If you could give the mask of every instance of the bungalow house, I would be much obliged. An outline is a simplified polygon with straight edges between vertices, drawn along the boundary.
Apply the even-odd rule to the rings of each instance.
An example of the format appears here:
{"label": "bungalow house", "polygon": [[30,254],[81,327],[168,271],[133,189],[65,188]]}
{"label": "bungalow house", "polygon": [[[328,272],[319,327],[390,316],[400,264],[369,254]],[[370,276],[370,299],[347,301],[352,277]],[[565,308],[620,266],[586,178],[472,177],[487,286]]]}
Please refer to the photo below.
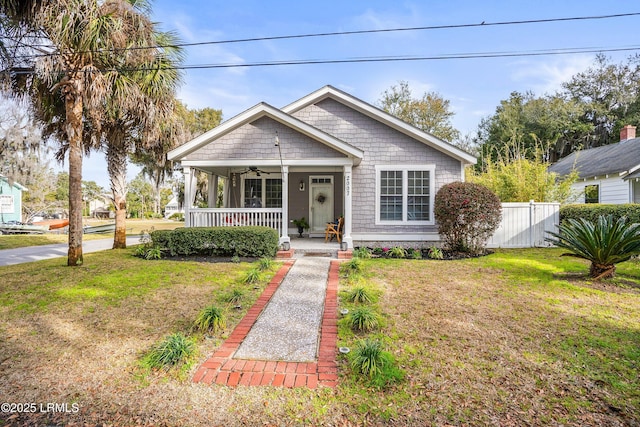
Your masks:
{"label": "bungalow house", "polygon": [[[435,193],[446,183],[464,180],[465,166],[476,163],[475,157],[367,103],[331,86],[326,86],[280,109],[262,102],[170,152],[168,158],[181,164],[185,178],[185,226],[208,226],[258,224],[272,226],[279,231],[281,244],[290,243],[289,234],[297,234],[291,220],[304,217],[308,220],[310,237],[324,237],[326,223],[344,216],[343,240],[350,248],[355,245],[434,241],[439,239],[433,211]],[[216,191],[218,180],[224,179],[224,208],[194,208],[194,169],[208,173],[210,191]],[[209,200],[216,203],[212,194]]]}
{"label": "bungalow house", "polygon": [[10,184],[8,179],[0,174],[0,223],[12,221],[22,222],[22,192],[28,189],[16,182]]}
{"label": "bungalow house", "polygon": [[575,152],[550,166],[548,170],[562,176],[568,175],[574,168],[578,171],[579,180],[572,186],[577,197],[575,203],[604,203],[609,204],[640,203],[640,138],[636,138],[636,130],[634,126],[627,125],[620,131],[620,141],[617,143]]}

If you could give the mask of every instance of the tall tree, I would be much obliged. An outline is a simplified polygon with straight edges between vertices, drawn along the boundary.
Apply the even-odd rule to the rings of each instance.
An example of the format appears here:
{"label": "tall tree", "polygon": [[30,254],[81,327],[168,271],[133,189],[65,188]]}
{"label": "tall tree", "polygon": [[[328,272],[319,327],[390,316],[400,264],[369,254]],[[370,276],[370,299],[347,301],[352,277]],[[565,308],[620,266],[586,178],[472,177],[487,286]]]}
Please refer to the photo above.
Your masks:
{"label": "tall tree", "polygon": [[180,49],[171,47],[161,48],[156,46],[175,46],[178,42],[171,34],[156,32],[150,23],[149,33],[135,41],[132,46],[154,48],[144,49],[143,62],[139,65],[144,71],[123,72],[119,74],[111,93],[106,99],[108,112],[103,128],[103,135],[113,200],[116,212],[116,225],[113,248],[126,248],[126,200],[127,192],[126,173],[128,156],[135,151],[158,151],[163,158],[166,153],[166,144],[164,140],[167,122],[173,119],[173,106],[175,90],[180,77],[176,67],[181,59]]}
{"label": "tall tree", "polygon": [[552,162],[587,144],[592,127],[582,121],[583,110],[580,104],[571,100],[566,100],[557,95],[551,96],[537,97],[531,92],[522,93],[513,92],[509,99],[501,101],[494,114],[482,120],[479,126],[480,158],[478,169],[486,168],[488,164],[498,161],[504,163],[524,159],[546,162]]}
{"label": "tall tree", "polygon": [[5,175],[10,181],[18,179],[24,185],[24,178],[33,168],[34,162],[40,159],[45,154],[46,148],[42,142],[42,129],[29,113],[28,104],[24,98],[13,98],[3,93],[0,97],[0,175]]}
{"label": "tall tree", "polygon": [[176,112],[182,119],[189,134],[188,137],[191,139],[196,137],[214,128],[220,124],[223,118],[222,110],[208,107],[197,109],[190,109],[185,105],[179,102],[176,107]]}
{"label": "tall tree", "polygon": [[385,111],[422,130],[430,133],[439,138],[449,142],[455,142],[460,136],[459,131],[452,126],[451,120],[455,113],[450,110],[450,101],[445,99],[436,92],[425,92],[421,98],[413,98],[408,82],[404,81],[400,81],[397,86],[393,85],[390,89],[385,90],[378,102],[378,106]]}
{"label": "tall tree", "polygon": [[[178,123],[170,123],[170,127],[166,129],[173,137],[164,139],[170,144],[167,150],[174,148],[182,143],[216,127],[220,124],[223,118],[222,110],[207,107],[200,109],[190,109],[178,101],[175,105],[175,115],[179,119]],[[157,200],[159,201],[160,189],[166,178],[171,176],[173,169],[173,163],[166,160],[166,156],[162,152],[162,158],[158,158],[158,153],[141,153],[133,161],[143,166],[143,172],[152,180]],[[196,203],[201,206],[208,206],[208,180],[205,173],[196,171],[196,177],[197,181],[195,199]],[[184,203],[184,181],[176,181],[177,196],[180,204]]]}
{"label": "tall tree", "polygon": [[[140,57],[130,50],[131,42],[145,27],[146,19],[136,19],[140,10],[146,6],[146,2],[135,0],[60,0],[53,2],[31,2],[35,6],[35,13],[19,22],[51,45],[44,56],[31,57],[33,75],[17,80],[26,86],[41,120],[51,126],[51,133],[57,133],[62,144],[62,151],[68,153],[69,169],[69,211],[70,215],[68,265],[73,266],[82,264],[82,154],[97,144],[105,114],[105,98],[113,92],[113,86],[120,71],[136,69],[140,64]],[[0,12],[8,16],[15,12],[10,6],[11,1],[4,1]]]}
{"label": "tall tree", "polygon": [[593,127],[592,137],[584,148],[590,148],[611,143],[617,142],[620,129],[626,124],[640,125],[640,59],[637,55],[629,58],[623,63],[616,64],[603,54],[596,55],[595,63],[585,71],[575,75],[567,82],[563,84],[565,96],[583,105],[584,109],[583,121]]}
{"label": "tall tree", "polygon": [[142,173],[151,180],[154,194],[154,213],[159,215],[161,212],[161,191],[167,178],[172,176],[173,170],[173,162],[167,160],[166,155],[167,152],[188,140],[187,133],[184,124],[180,116],[175,112],[181,105],[178,101],[174,106],[174,114],[167,117],[160,125],[159,133],[157,143],[152,147],[148,147],[144,149],[138,149],[131,157],[134,163],[142,167]]}

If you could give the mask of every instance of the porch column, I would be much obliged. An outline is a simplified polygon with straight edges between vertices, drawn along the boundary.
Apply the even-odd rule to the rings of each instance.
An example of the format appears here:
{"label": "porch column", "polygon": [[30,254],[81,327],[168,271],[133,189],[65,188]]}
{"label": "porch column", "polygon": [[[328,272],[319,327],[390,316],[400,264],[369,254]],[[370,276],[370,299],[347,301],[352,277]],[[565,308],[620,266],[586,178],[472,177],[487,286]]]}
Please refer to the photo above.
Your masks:
{"label": "porch column", "polygon": [[344,221],[343,242],[347,243],[348,249],[353,249],[353,240],[351,236],[352,230],[352,165],[345,165],[343,168],[344,192]]}
{"label": "porch column", "polygon": [[212,174],[208,174],[208,208],[217,208],[217,199],[218,191],[217,193],[218,183],[218,175]]}
{"label": "porch column", "polygon": [[184,181],[184,200],[185,222],[185,227],[190,227],[190,212],[193,204],[191,185],[193,174],[190,167],[183,167]]}
{"label": "porch column", "polygon": [[231,178],[230,176],[223,178],[223,194],[222,207],[224,208],[229,207],[229,194],[231,190],[230,186]]}
{"label": "porch column", "polygon": [[288,193],[289,189],[288,184],[288,166],[282,166],[282,226],[281,236],[279,240],[279,244],[282,245],[285,243],[290,244],[290,239],[288,235]]}

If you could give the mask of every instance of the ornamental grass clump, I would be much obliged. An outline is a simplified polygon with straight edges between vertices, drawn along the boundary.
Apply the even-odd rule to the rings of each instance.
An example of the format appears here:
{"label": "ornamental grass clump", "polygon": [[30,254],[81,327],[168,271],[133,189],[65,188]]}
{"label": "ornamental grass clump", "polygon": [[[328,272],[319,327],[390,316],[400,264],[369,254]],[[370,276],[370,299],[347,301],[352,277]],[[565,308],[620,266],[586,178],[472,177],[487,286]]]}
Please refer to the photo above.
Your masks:
{"label": "ornamental grass clump", "polygon": [[259,259],[258,269],[261,271],[265,271],[270,269],[273,265],[273,260],[270,258],[264,257]]}
{"label": "ornamental grass clump", "polygon": [[233,289],[231,292],[224,296],[224,301],[231,304],[239,304],[242,300],[244,297],[244,292],[241,290],[237,289]]}
{"label": "ornamental grass clump", "polygon": [[245,284],[255,284],[261,281],[261,276],[260,271],[257,267],[253,269],[248,271],[245,276],[243,280],[244,285]]}
{"label": "ornamental grass clump", "polygon": [[354,249],[352,254],[353,258],[368,259],[372,258],[371,257],[371,253],[369,249],[365,247],[359,247]]}
{"label": "ornamental grass clump", "polygon": [[396,362],[391,353],[384,351],[383,345],[381,341],[374,339],[368,338],[359,342],[358,343],[355,350],[351,353],[350,362],[350,366],[354,371],[367,377],[373,386],[382,387],[400,381],[404,378],[404,372],[396,366]]}
{"label": "ornamental grass clump", "polygon": [[378,314],[369,307],[357,307],[351,311],[348,318],[348,322],[351,329],[358,331],[370,331],[374,330],[378,328],[380,324],[380,318]]}
{"label": "ornamental grass clump", "polygon": [[371,303],[375,301],[375,298],[371,291],[365,287],[361,286],[357,286],[347,293],[346,300],[353,303]]}
{"label": "ornamental grass clump", "polygon": [[435,246],[433,246],[429,248],[428,253],[428,257],[431,259],[440,260],[444,259],[444,255],[442,250]]}
{"label": "ornamental grass clump", "polygon": [[547,232],[551,237],[544,239],[555,245],[571,251],[562,255],[585,259],[591,262],[589,275],[596,280],[613,277],[616,269],[616,264],[629,260],[632,256],[640,255],[640,223],[628,224],[625,217],[614,219],[613,215],[599,216],[597,221],[593,222],[585,219],[568,219],[562,222],[557,232]]}
{"label": "ornamental grass clump", "polygon": [[194,328],[202,332],[214,332],[218,330],[224,329],[226,326],[226,320],[224,315],[222,311],[218,308],[214,306],[209,306],[202,310],[199,314],[194,323]]}
{"label": "ornamental grass clump", "polygon": [[363,269],[363,261],[359,258],[352,258],[351,260],[346,262],[341,265],[340,269],[346,276],[350,276],[350,275],[362,273]]}
{"label": "ornamental grass clump", "polygon": [[151,369],[168,369],[182,362],[186,362],[195,352],[195,344],[192,338],[187,337],[181,333],[176,333],[166,337],[163,341],[153,348],[142,360],[143,365]]}
{"label": "ornamental grass clump", "polygon": [[396,246],[391,248],[388,252],[388,256],[392,257],[393,258],[406,258],[407,256],[407,250],[402,247],[398,246]]}

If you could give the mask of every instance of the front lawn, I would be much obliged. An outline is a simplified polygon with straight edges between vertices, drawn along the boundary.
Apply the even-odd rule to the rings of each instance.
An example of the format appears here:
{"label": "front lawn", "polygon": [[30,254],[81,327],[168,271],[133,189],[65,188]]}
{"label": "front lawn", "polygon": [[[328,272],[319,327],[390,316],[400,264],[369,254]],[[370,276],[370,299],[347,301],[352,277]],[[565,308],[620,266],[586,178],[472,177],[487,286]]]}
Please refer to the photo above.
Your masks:
{"label": "front lawn", "polygon": [[[4,235],[0,234],[0,250],[5,249],[11,249],[24,247],[63,243],[68,243],[68,235],[61,232],[50,232],[43,234],[22,234]],[[136,236],[151,230],[170,230],[184,226],[184,222],[180,222],[161,219],[128,219],[126,223],[127,231],[127,235],[132,236]],[[109,233],[89,234],[83,235],[83,240],[113,239],[113,232]],[[92,226],[113,223],[113,221],[104,220],[86,219],[83,225],[88,225]]]}
{"label": "front lawn", "polygon": [[[367,335],[384,337],[385,344],[405,373],[404,381],[380,390],[352,374],[344,358],[340,358],[340,383],[337,389],[295,389],[193,385],[189,376],[220,344],[260,292],[273,269],[258,287],[240,284],[252,264],[146,261],[131,256],[131,250],[86,254],[85,267],[69,268],[60,259],[0,268],[0,388],[5,402],[78,403],[79,412],[24,415],[1,413],[0,423],[17,424],[26,422],[126,425],[405,425],[545,425],[602,426],[635,425],[640,424],[640,261],[621,263],[616,280],[596,284],[584,279],[589,265],[579,260],[559,257],[559,249],[528,250],[501,250],[487,257],[457,261],[375,259],[364,261],[366,280],[379,291],[377,306],[382,315],[382,330]],[[190,326],[199,311],[213,302],[224,307],[229,316],[225,333],[198,337],[198,359],[187,373],[176,371],[149,373],[140,368],[140,356],[166,335],[177,332],[191,333]],[[224,297],[236,288],[244,294],[241,310],[224,305]],[[341,332],[339,343],[353,348],[358,335]]]}

